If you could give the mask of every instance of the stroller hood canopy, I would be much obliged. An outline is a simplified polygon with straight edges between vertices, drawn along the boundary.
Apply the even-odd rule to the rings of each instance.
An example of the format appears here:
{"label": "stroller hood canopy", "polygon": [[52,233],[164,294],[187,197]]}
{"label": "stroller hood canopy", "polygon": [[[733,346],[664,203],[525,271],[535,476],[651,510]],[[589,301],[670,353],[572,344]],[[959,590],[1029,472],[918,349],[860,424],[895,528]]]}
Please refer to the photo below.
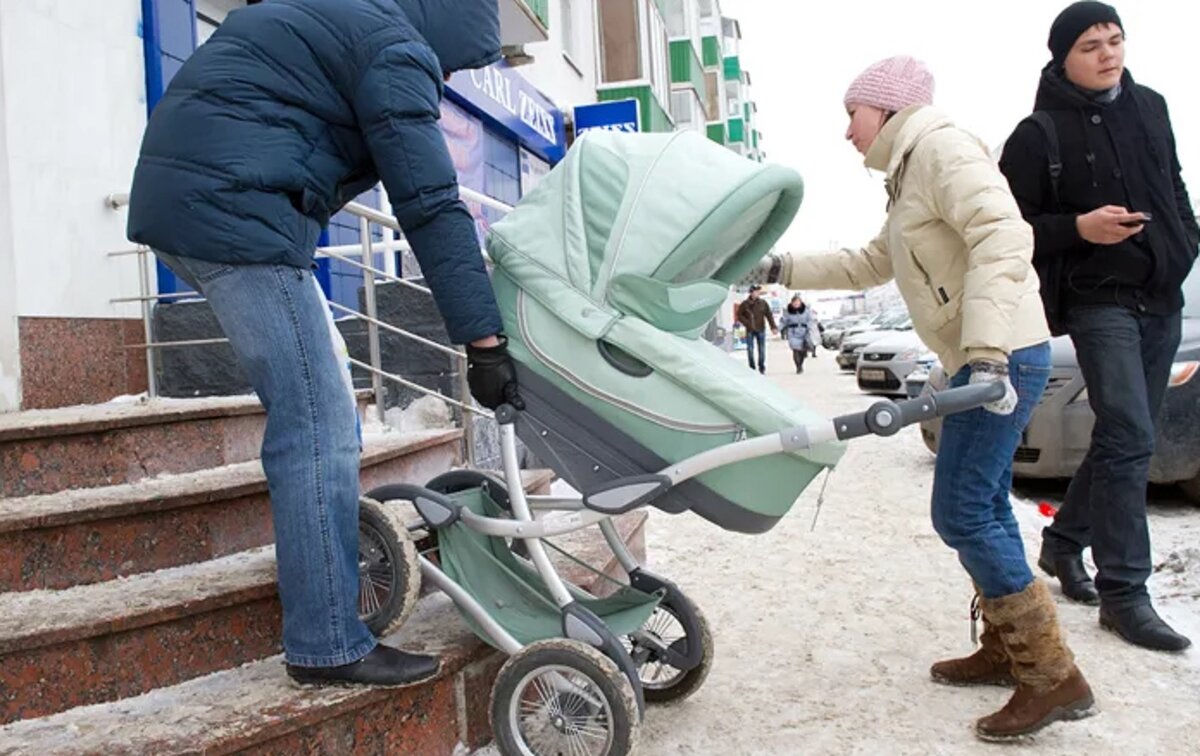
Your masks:
{"label": "stroller hood canopy", "polygon": [[[667,331],[694,338],[726,300],[729,286],[751,269],[766,253],[789,225],[802,200],[802,178],[791,169],[749,161],[691,131],[668,134],[626,134],[592,130],[579,139],[566,156],[508,216],[494,226],[487,245],[494,263],[514,276],[529,293],[591,336],[600,338],[614,319],[631,314]],[[565,283],[591,305],[562,311],[559,294]]]}

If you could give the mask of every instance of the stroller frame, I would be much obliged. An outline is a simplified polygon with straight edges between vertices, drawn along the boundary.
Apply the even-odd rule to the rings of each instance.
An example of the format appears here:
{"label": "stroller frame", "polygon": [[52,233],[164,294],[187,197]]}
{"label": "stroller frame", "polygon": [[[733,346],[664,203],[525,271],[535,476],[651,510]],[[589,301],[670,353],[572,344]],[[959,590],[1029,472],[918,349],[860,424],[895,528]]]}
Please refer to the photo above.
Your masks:
{"label": "stroller frame", "polygon": [[[416,558],[421,578],[442,590],[475,625],[477,634],[509,656],[492,692],[492,722],[503,753],[541,756],[514,734],[519,729],[521,688],[540,668],[547,677],[541,688],[560,700],[554,726],[563,732],[562,701],[605,713],[606,720],[621,729],[615,742],[611,733],[604,753],[625,753],[632,745],[632,733],[643,715],[646,698],[638,667],[628,649],[600,617],[578,602],[552,564],[542,540],[598,525],[610,550],[626,573],[633,588],[661,596],[658,606],[668,611],[684,630],[683,642],[666,643],[645,628],[626,637],[660,663],[694,678],[678,692],[657,692],[655,700],[668,701],[688,696],[701,684],[711,661],[711,636],[695,605],[672,583],[644,569],[623,542],[611,518],[649,504],[671,488],[723,465],[774,454],[803,451],[816,444],[871,435],[892,436],[908,424],[984,406],[1003,397],[1004,386],[993,383],[970,385],[899,402],[880,400],[864,411],[720,446],[666,466],[657,473],[620,478],[573,497],[527,495],[521,483],[516,426],[520,411],[507,404],[496,409],[510,518],[481,516],[436,490],[435,480],[427,487],[404,484],[385,485],[366,494],[367,498],[382,502],[399,499],[411,501],[423,521],[405,525],[405,534],[427,529],[431,534],[457,523],[489,537],[512,539],[514,550],[522,548],[562,614],[561,640],[548,639],[524,645],[501,625],[481,602],[425,555]],[[485,492],[492,479],[472,470],[447,474],[482,482]],[[632,695],[623,704],[619,690],[627,679]],[[567,515],[547,522],[536,515],[560,511]],[[579,679],[602,684],[585,690]],[[571,678],[571,672],[583,670],[584,678]],[[601,666],[592,663],[599,651]],[[517,661],[512,674],[505,673]]]}

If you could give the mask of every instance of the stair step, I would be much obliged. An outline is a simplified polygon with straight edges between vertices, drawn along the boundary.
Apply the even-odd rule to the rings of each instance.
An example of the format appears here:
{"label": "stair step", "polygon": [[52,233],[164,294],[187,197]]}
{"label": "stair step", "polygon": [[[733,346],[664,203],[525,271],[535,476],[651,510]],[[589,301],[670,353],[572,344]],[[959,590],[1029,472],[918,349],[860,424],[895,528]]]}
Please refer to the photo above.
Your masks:
{"label": "stair step", "polygon": [[[437,592],[423,598],[412,618],[386,642],[414,651],[436,654],[443,660],[437,679],[401,690],[365,689],[299,690],[289,684],[279,655],[122,700],[79,708],[0,727],[0,754],[34,752],[67,756],[87,754],[205,754],[386,753],[450,756],[460,744],[476,749],[491,740],[488,707],[491,686],[504,658],[471,634],[447,597]],[[639,559],[644,557],[644,510],[618,517],[619,530]],[[565,541],[589,556],[603,552],[597,531],[589,539],[574,535]],[[574,567],[564,570],[564,576],[587,588],[599,585]],[[615,573],[615,560],[608,559],[604,572]]]}
{"label": "stair step", "polygon": [[224,754],[236,752],[281,753],[386,753],[449,756],[460,741],[467,742],[471,731],[478,747],[491,737],[487,717],[487,699],[501,657],[472,635],[444,594],[427,596],[402,629],[387,640],[408,650],[437,654],[442,660],[437,679],[404,689],[297,689],[287,681],[281,654],[116,702],[78,708],[59,714],[0,727],[0,754],[35,752],[42,754]]}
{"label": "stair step", "polygon": [[[214,558],[273,542],[267,484],[258,459],[211,469],[156,477],[126,484],[7,499],[0,514],[0,592],[65,588]],[[456,462],[461,429],[366,435],[360,476],[364,490],[386,482],[401,480],[425,481]]]}
{"label": "stair step", "polygon": [[264,547],[206,562],[60,591],[35,591],[0,595],[0,723],[45,715],[77,706],[124,698],[279,652],[280,616],[274,581],[273,548]]}
{"label": "stair step", "polygon": [[[52,493],[69,489],[126,483],[163,474],[189,472],[258,458],[266,412],[255,395],[185,399],[168,399],[0,413],[0,498]],[[358,392],[360,408],[367,394]]]}
{"label": "stair step", "polygon": [[[79,706],[125,698],[264,657],[280,651],[280,609],[275,581],[273,547],[266,546],[205,562],[65,589],[0,594],[0,724],[51,714]],[[540,470],[523,476],[523,482],[534,491],[548,484],[551,474]],[[411,478],[423,482],[430,475]]]}

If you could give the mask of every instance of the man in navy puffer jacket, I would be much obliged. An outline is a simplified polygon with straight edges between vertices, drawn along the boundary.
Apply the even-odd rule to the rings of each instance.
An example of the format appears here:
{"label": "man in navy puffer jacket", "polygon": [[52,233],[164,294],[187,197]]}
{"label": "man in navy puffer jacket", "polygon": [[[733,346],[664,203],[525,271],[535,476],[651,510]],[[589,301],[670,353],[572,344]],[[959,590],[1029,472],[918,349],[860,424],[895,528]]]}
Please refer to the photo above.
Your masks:
{"label": "man in navy puffer jacket", "polygon": [[443,80],[456,70],[485,66],[499,58],[499,14],[496,0],[270,0],[235,12],[178,72],[150,118],[133,182],[128,230],[131,240],[151,246],[164,262],[208,299],[268,414],[261,459],[270,487],[288,674],[302,684],[353,683],[401,686],[433,675],[438,661],[379,645],[358,616],[358,446],[355,411],[327,325],[325,304],[311,271],[317,240],[331,213],[382,179],[396,216],[422,267],[453,342],[467,345],[471,391],[484,406],[520,405],[512,363],[500,334],[502,326],[470,215],[460,200],[454,168],[438,123]]}

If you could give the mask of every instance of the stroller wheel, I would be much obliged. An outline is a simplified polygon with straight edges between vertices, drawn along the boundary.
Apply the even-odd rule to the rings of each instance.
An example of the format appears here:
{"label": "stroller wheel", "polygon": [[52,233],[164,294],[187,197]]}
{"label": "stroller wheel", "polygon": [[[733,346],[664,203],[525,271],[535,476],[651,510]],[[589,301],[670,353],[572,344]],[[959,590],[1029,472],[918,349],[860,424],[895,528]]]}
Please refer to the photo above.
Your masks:
{"label": "stroller wheel", "polygon": [[420,592],[421,582],[417,547],[411,539],[405,521],[403,508],[382,503],[365,496],[360,499],[359,522],[359,616],[376,636],[381,637],[399,628],[416,607]]}
{"label": "stroller wheel", "polygon": [[[697,637],[687,636],[676,609],[665,602],[659,605],[640,631],[625,637],[623,641],[638,671],[646,701],[650,703],[669,704],[684,700],[700,688],[710,671],[714,656],[713,641],[707,621],[696,605],[680,594],[679,600],[688,601],[699,628]],[[698,643],[701,649],[701,659],[696,667],[686,670],[671,666],[659,650],[663,645],[686,656],[691,643]]]}
{"label": "stroller wheel", "polygon": [[491,695],[491,716],[496,741],[501,753],[507,756],[558,756],[568,754],[595,756],[623,756],[633,749],[639,723],[638,708],[631,685],[613,661],[598,650],[581,642],[556,638],[530,644],[509,658],[498,673]]}

